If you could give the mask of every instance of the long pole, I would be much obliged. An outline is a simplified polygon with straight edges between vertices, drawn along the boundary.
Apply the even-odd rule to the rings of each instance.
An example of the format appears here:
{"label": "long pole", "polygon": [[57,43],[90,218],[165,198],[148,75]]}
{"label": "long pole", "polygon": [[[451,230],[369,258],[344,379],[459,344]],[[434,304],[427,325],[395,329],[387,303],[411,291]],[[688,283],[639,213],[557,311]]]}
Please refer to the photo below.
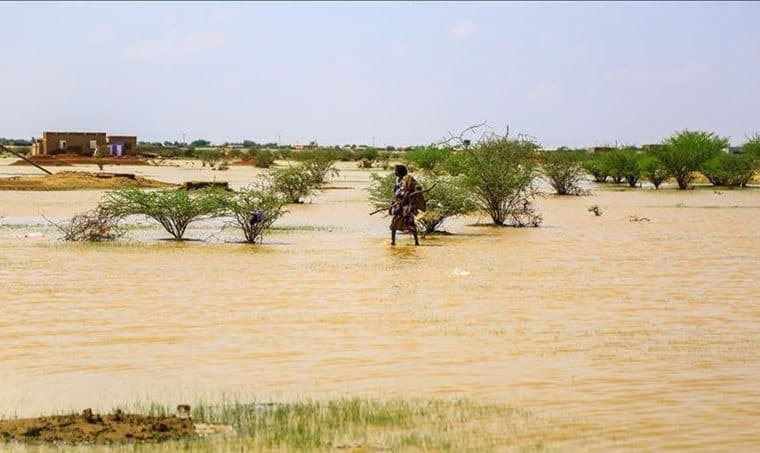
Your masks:
{"label": "long pole", "polygon": [[52,173],[46,169],[32,161],[28,159],[23,155],[12,150],[0,144],[0,148],[12,154],[13,154],[39,169],[49,175],[50,175],[54,174]]}

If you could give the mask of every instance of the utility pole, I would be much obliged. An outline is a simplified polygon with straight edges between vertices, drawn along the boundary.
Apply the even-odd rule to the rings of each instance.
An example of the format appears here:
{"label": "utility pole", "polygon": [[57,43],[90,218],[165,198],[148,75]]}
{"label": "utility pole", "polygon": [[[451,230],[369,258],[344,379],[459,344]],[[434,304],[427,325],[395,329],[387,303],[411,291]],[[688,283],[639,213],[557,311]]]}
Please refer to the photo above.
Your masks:
{"label": "utility pole", "polygon": [[372,146],[374,149],[375,145],[375,138],[376,137],[372,136],[371,141]]}

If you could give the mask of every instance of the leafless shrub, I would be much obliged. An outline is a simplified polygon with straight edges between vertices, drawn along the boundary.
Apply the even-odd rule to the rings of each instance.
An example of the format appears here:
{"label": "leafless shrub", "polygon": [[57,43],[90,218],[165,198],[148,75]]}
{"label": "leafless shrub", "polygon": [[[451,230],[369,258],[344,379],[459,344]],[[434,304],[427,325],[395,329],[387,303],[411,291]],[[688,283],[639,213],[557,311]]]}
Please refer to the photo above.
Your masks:
{"label": "leafless shrub", "polygon": [[66,241],[82,241],[97,242],[114,240],[122,236],[124,233],[119,224],[120,218],[103,209],[97,208],[90,211],[72,217],[67,223],[61,224],[56,223],[46,218],[46,220],[63,234],[62,239]]}

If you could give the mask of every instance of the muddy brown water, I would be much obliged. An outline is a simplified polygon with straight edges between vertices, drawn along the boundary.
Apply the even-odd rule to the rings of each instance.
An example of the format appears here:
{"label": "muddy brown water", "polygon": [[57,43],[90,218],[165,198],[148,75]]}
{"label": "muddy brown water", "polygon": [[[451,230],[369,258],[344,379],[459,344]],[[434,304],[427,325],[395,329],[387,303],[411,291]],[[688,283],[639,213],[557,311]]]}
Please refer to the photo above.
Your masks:
{"label": "muddy brown water", "polygon": [[[387,219],[369,216],[365,189],[369,173],[346,166],[333,185],[351,188],[325,191],[303,206],[293,206],[261,247],[224,242],[236,238],[232,230],[217,235],[213,221],[194,225],[188,236],[207,241],[178,244],[159,240],[166,235],[146,221],[122,243],[91,246],[60,243],[40,215],[59,219],[93,207],[102,191],[39,192],[0,192],[0,307],[0,407],[5,414],[30,415],[85,407],[102,408],[137,401],[176,402],[226,394],[270,400],[340,396],[465,398],[519,406],[553,418],[576,421],[585,428],[568,433],[562,449],[703,450],[749,450],[760,448],[760,231],[760,190],[628,191],[596,190],[590,197],[545,197],[538,201],[546,223],[539,229],[500,229],[472,225],[478,218],[453,220],[447,228],[456,235],[428,238],[416,249],[406,235],[394,249],[388,245]],[[224,173],[184,166],[118,169],[172,182],[215,178],[243,186],[258,170],[237,166]],[[27,168],[0,166],[2,176],[33,171]],[[586,211],[595,203],[604,211],[600,218]],[[629,216],[647,217],[650,222],[630,222]]]}

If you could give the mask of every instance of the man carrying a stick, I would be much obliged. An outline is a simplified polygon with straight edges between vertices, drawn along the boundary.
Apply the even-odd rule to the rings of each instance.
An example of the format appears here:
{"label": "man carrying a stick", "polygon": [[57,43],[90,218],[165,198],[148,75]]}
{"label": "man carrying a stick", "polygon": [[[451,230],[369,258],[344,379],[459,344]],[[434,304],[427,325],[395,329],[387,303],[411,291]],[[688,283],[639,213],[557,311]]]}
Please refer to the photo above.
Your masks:
{"label": "man carrying a stick", "polygon": [[426,211],[426,205],[422,188],[408,172],[407,168],[403,165],[395,165],[395,174],[397,179],[394,189],[394,202],[389,209],[389,213],[392,217],[390,228],[392,235],[392,240],[391,245],[395,245],[396,241],[396,231],[403,231],[412,233],[414,238],[415,246],[419,246],[418,234],[416,226],[415,215],[420,211]]}

